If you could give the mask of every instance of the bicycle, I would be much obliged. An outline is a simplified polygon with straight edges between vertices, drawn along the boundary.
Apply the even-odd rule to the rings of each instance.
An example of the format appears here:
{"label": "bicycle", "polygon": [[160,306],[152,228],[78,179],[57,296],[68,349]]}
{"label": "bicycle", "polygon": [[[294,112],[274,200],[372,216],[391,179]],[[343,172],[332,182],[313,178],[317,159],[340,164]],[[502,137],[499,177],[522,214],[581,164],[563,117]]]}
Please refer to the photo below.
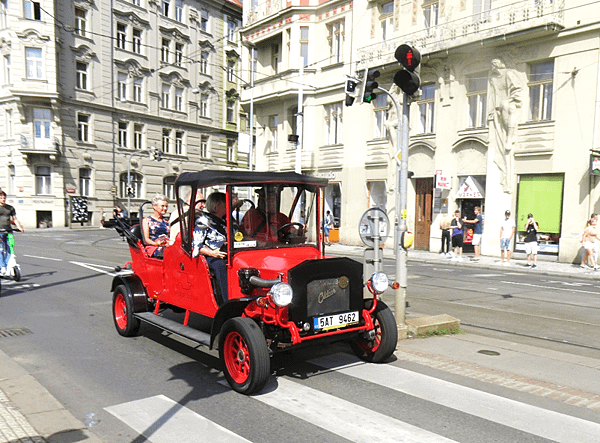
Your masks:
{"label": "bicycle", "polygon": [[14,252],[14,239],[11,233],[5,229],[0,229],[0,278],[3,278],[19,282],[21,278],[21,273],[20,266],[17,262]]}

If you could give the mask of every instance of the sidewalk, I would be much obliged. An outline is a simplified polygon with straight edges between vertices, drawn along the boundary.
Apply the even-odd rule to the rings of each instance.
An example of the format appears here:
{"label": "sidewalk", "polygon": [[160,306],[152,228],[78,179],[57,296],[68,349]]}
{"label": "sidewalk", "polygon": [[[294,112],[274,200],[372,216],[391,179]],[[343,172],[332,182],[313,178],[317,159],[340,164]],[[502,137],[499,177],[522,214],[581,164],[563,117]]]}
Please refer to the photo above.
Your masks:
{"label": "sidewalk", "polygon": [[[521,392],[553,399],[571,405],[600,412],[600,360],[563,353],[466,333],[457,335],[400,341],[396,353],[399,360],[425,366],[448,373],[470,378]],[[103,443],[84,424],[67,410],[32,376],[0,350],[0,443]],[[516,272],[532,272],[544,275],[560,275],[583,279],[600,279],[600,272],[574,265],[539,259],[537,269],[524,268],[526,261],[519,257],[512,260],[511,266],[502,266],[496,257],[482,257],[479,262],[470,261],[466,254],[463,262],[454,262],[439,254],[425,251],[409,250],[407,260],[431,263],[442,263],[454,266],[464,266]],[[329,254],[349,256],[359,260],[363,257],[365,247],[334,244],[325,248]],[[384,258],[394,258],[393,251],[384,249]]]}

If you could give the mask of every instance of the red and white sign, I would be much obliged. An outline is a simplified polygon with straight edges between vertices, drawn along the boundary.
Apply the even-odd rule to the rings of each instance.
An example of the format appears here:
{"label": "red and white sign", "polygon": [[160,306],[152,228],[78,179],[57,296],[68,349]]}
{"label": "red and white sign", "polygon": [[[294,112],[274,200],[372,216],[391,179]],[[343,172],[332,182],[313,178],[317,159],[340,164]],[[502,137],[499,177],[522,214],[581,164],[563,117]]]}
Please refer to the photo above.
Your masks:
{"label": "red and white sign", "polygon": [[450,189],[451,187],[451,177],[443,174],[440,170],[436,175],[436,188],[441,189]]}

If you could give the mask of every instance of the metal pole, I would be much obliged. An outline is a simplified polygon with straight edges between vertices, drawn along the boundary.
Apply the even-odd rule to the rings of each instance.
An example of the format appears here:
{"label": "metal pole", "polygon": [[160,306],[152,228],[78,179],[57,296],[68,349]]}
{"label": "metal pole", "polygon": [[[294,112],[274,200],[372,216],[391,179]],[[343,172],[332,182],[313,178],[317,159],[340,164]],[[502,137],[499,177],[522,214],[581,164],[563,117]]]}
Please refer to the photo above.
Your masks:
{"label": "metal pole", "polygon": [[295,172],[300,174],[302,171],[302,153],[303,133],[302,129],[303,125],[303,86],[304,64],[304,57],[300,57],[299,75],[298,98],[298,109],[296,131],[298,136],[298,140],[296,148],[295,165]]}
{"label": "metal pole", "polygon": [[127,163],[127,183],[126,187],[127,201],[127,215],[130,219],[131,217],[131,207],[130,209],[131,199],[129,191],[129,190],[131,186],[130,165],[133,154],[132,154],[128,156]]}
{"label": "metal pole", "polygon": [[250,134],[249,147],[249,170],[253,172],[253,155],[254,157],[253,148],[254,126],[254,86],[255,64],[255,46],[250,46],[251,59],[250,82],[250,92],[251,90],[249,117]]}
{"label": "metal pole", "polygon": [[399,142],[401,156],[398,177],[397,212],[398,222],[396,226],[397,232],[397,239],[396,274],[396,278],[400,286],[396,291],[395,298],[395,313],[398,324],[405,324],[406,288],[407,290],[407,250],[400,245],[400,241],[403,233],[407,231],[406,217],[407,215],[407,195],[408,173],[408,153],[409,131],[409,112],[408,95],[403,93],[402,116],[401,121],[398,122],[397,133],[397,139]]}

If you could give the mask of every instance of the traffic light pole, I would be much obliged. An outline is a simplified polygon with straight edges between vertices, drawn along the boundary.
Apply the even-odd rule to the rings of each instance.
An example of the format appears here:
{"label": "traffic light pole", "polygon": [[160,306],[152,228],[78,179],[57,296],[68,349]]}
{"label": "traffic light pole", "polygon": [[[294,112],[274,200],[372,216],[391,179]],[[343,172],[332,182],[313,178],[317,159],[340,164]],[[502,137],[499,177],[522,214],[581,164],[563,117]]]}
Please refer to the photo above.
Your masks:
{"label": "traffic light pole", "polygon": [[409,112],[408,95],[403,93],[402,113],[400,110],[400,106],[394,96],[388,91],[383,88],[379,87],[378,90],[383,91],[392,101],[396,109],[396,114],[398,117],[397,129],[396,133],[397,141],[396,146],[400,147],[400,161],[396,173],[397,181],[396,204],[396,215],[395,219],[396,239],[395,249],[396,259],[396,280],[400,285],[395,291],[395,317],[398,325],[405,325],[405,319],[406,294],[407,282],[407,250],[400,244],[404,233],[408,230],[406,222],[407,204],[408,168]]}

